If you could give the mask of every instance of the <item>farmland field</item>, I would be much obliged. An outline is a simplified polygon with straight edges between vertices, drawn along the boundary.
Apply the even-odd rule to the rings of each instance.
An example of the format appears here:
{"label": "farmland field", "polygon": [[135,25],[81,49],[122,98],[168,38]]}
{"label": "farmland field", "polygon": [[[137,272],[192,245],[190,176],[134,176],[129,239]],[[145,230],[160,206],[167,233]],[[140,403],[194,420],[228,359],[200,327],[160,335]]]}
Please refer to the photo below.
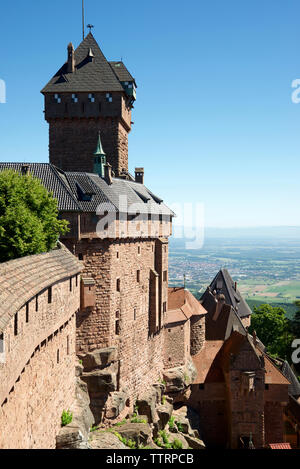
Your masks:
{"label": "farmland field", "polygon": [[206,238],[203,248],[196,250],[185,250],[185,240],[171,239],[170,244],[169,267],[169,284],[175,286],[183,285],[184,274],[186,278],[186,285],[198,298],[212,280],[220,268],[227,268],[234,281],[238,281],[238,288],[251,307],[263,303],[273,304],[285,307],[288,316],[292,316],[296,310],[294,302],[300,299],[300,238],[270,238],[266,237],[260,238]]}

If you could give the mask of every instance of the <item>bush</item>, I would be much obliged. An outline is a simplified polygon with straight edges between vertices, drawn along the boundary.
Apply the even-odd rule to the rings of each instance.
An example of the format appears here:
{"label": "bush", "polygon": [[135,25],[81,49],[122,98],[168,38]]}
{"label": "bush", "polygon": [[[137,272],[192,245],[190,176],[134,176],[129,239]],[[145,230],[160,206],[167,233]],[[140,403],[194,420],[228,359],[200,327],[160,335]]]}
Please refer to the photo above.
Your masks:
{"label": "bush", "polygon": [[183,445],[181,441],[177,439],[175,439],[172,444],[172,448],[175,449],[182,449]]}
{"label": "bush", "polygon": [[61,425],[64,426],[65,426],[72,422],[73,414],[68,410],[63,410],[61,417]]}
{"label": "bush", "polygon": [[0,263],[20,257],[49,251],[55,246],[60,234],[65,234],[68,230],[68,223],[64,220],[58,220],[58,211],[57,200],[53,198],[52,194],[43,186],[40,180],[30,175],[21,176],[17,172],[10,170],[6,170],[0,173]]}
{"label": "bush", "polygon": [[171,416],[168,423],[169,427],[169,429],[172,431],[173,430],[175,426],[174,422],[175,418],[174,416]]}

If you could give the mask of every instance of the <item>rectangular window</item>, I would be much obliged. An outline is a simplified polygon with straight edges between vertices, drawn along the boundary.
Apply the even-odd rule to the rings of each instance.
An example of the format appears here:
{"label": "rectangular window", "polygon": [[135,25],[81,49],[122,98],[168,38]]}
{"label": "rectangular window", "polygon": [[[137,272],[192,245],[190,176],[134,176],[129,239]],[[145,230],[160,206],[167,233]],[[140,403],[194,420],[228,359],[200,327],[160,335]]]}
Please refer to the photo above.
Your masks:
{"label": "rectangular window", "polygon": [[69,291],[72,292],[72,277],[70,277],[69,284]]}
{"label": "rectangular window", "polygon": [[120,327],[119,320],[118,318],[115,322],[115,334],[118,335],[120,334]]}
{"label": "rectangular window", "polygon": [[70,350],[70,346],[69,335],[67,337],[67,355],[69,355]]}
{"label": "rectangular window", "polygon": [[18,313],[15,313],[14,318],[14,335],[17,336],[18,334]]}
{"label": "rectangular window", "polygon": [[141,254],[141,248],[142,247],[138,246],[138,254]]}
{"label": "rectangular window", "polygon": [[35,300],[36,298],[36,306],[35,304],[36,313],[38,310],[38,296],[37,294]]}
{"label": "rectangular window", "polygon": [[112,97],[111,93],[106,93],[106,101],[108,102],[112,102]]}
{"label": "rectangular window", "polygon": [[119,293],[120,291],[120,279],[119,277],[116,281],[116,289]]}
{"label": "rectangular window", "polygon": [[54,94],[54,99],[56,102],[57,103],[61,103],[61,98],[59,94]]}
{"label": "rectangular window", "polygon": [[166,282],[167,280],[167,271],[166,269],[163,273],[163,281]]}
{"label": "rectangular window", "polygon": [[89,102],[94,103],[95,102],[95,98],[94,94],[91,93],[90,92],[88,96]]}
{"label": "rectangular window", "polygon": [[26,319],[26,323],[30,322],[29,321],[29,302],[27,302],[26,305],[26,309],[25,313]]}
{"label": "rectangular window", "polygon": [[165,302],[163,302],[163,313],[165,313],[167,309],[167,303]]}
{"label": "rectangular window", "polygon": [[134,310],[134,320],[136,320],[137,312],[136,307]]}
{"label": "rectangular window", "polygon": [[60,353],[58,348],[57,353],[57,364],[59,364],[60,358]]}
{"label": "rectangular window", "polygon": [[52,303],[52,287],[49,287],[48,290],[48,304]]}
{"label": "rectangular window", "polygon": [[78,273],[75,278],[76,280],[76,287],[78,287]]}
{"label": "rectangular window", "polygon": [[72,102],[74,103],[78,103],[78,98],[77,94],[73,93],[72,96]]}
{"label": "rectangular window", "polygon": [[137,282],[140,283],[140,270],[137,270]]}
{"label": "rectangular window", "polygon": [[82,260],[81,261],[83,260],[83,255],[84,254],[80,253],[78,255],[78,260]]}

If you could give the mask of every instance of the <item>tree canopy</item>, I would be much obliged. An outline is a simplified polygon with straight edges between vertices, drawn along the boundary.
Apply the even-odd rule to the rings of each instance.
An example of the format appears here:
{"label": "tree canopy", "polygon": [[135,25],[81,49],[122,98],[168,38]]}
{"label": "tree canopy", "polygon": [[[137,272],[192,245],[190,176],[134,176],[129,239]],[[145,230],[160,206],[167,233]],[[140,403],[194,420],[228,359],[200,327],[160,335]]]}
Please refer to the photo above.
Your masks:
{"label": "tree canopy", "polygon": [[258,337],[266,347],[270,355],[290,361],[292,352],[291,345],[294,338],[291,329],[291,322],[287,319],[285,310],[280,307],[272,306],[267,304],[263,304],[254,308],[254,312],[251,317],[251,325],[248,332],[253,333],[254,329]]}
{"label": "tree canopy", "polygon": [[60,234],[65,234],[68,230],[68,221],[58,219],[58,203],[42,184],[40,180],[30,175],[21,175],[14,171],[10,170],[6,170],[0,173],[0,263],[16,258],[49,251],[55,246]]}

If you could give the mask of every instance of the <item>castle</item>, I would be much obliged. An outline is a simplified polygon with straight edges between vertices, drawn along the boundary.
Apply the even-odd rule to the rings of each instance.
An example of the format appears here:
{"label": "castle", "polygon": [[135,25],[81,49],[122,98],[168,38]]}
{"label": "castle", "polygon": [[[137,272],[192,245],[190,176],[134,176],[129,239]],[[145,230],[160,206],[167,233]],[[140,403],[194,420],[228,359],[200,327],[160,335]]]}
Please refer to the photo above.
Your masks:
{"label": "castle", "polygon": [[[291,392],[291,382],[266,353],[258,338],[247,333],[252,314],[226,269],[220,271],[199,301],[185,288],[168,288],[168,239],[171,235],[173,213],[164,202],[144,185],[144,168],[136,168],[134,177],[128,171],[128,136],[132,125],[131,114],[136,95],[136,82],[122,62],[108,62],[90,32],[76,49],[69,43],[66,62],[42,90],[45,100],[45,118],[49,124],[49,163],[0,163],[0,170],[11,168],[22,174],[30,173],[41,180],[58,201],[60,217],[69,221],[70,231],[60,239],[61,244],[50,253],[14,260],[0,266],[2,311],[0,317],[0,422],[1,426],[0,447],[54,448],[60,428],[60,412],[73,406],[78,374],[88,390],[91,421],[104,427],[119,421],[130,413],[137,402],[155,423],[155,412],[145,397],[164,382],[164,392],[175,405],[185,404],[199,414],[201,436],[208,447],[234,448],[254,446],[260,448],[287,440],[285,421],[294,429],[298,422],[297,409],[300,392],[296,385]],[[42,425],[46,418],[52,425]]]}

